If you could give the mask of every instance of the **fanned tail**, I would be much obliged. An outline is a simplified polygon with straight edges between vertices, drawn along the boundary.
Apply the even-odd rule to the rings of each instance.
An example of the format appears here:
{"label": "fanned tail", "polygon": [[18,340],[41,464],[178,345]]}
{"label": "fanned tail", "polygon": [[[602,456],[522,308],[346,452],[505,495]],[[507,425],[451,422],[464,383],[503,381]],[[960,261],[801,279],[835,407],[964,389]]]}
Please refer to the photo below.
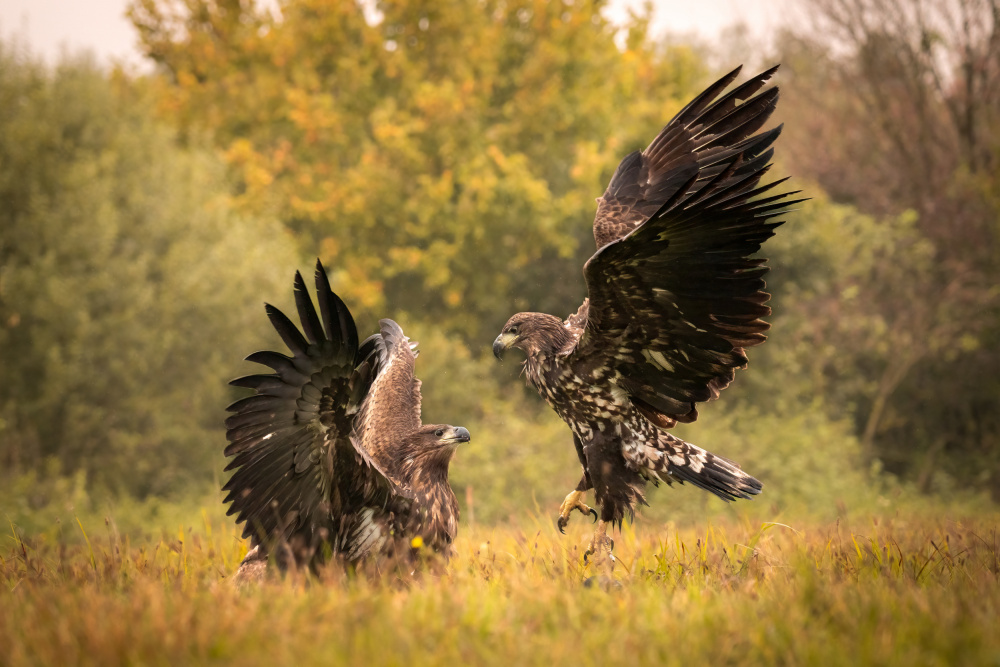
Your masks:
{"label": "fanned tail", "polygon": [[657,472],[666,472],[672,480],[690,483],[711,493],[728,502],[740,499],[749,499],[762,492],[762,483],[742,470],[735,462],[707,451],[668,433],[660,432],[656,449],[647,446],[647,467]]}

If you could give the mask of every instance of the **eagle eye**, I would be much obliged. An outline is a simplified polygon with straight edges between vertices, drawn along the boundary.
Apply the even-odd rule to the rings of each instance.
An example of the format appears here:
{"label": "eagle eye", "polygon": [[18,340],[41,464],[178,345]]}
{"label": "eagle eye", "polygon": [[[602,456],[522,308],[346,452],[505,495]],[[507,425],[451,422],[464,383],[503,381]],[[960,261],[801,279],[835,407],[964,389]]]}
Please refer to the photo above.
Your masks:
{"label": "eagle eye", "polygon": [[439,437],[443,436],[444,432],[444,430],[442,429],[438,429],[434,432],[434,436]]}
{"label": "eagle eye", "polygon": [[514,326],[509,327],[507,331],[508,333],[516,335],[518,332],[518,328],[515,324]]}

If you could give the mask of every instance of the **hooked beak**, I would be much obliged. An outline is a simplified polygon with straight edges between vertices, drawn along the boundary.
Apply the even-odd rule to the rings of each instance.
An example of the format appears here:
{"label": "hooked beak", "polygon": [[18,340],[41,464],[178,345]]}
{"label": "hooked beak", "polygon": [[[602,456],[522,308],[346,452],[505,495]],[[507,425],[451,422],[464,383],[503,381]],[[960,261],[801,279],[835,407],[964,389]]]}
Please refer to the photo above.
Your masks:
{"label": "hooked beak", "polygon": [[499,360],[502,360],[503,354],[514,341],[517,337],[513,334],[509,333],[501,333],[495,340],[492,348],[494,356]]}
{"label": "hooked beak", "polygon": [[450,436],[444,439],[456,444],[469,442],[471,440],[471,436],[468,430],[463,427],[454,427],[452,430]]}

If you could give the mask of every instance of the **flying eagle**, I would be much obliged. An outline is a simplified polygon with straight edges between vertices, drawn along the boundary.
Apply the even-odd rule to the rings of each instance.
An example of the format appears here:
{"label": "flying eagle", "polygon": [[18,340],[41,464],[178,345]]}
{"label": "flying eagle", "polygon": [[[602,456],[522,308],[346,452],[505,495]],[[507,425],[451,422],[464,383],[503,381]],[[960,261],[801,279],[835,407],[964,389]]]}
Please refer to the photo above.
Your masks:
{"label": "flying eagle", "polygon": [[294,295],[304,334],[278,309],[265,303],[268,318],[293,355],[261,350],[246,359],[270,367],[275,373],[250,375],[230,381],[231,385],[255,390],[255,394],[228,406],[226,456],[234,457],[226,469],[236,469],[226,486],[228,513],[244,524],[243,537],[252,539],[252,548],[241,565],[236,581],[256,579],[263,574],[270,553],[279,567],[314,567],[333,556],[352,563],[372,555],[409,555],[412,542],[446,554],[457,532],[458,506],[448,480],[449,464],[457,446],[471,439],[465,428],[441,424],[421,425],[421,382],[414,376],[415,343],[410,343],[397,323],[388,319],[380,320],[380,331],[360,343],[353,318],[343,301],[331,290],[323,265],[317,260],[315,281],[320,312],[316,311],[300,273],[294,277]]}
{"label": "flying eagle", "polygon": [[[770,313],[764,288],[765,260],[752,257],[781,222],[775,219],[796,202],[786,200],[793,192],[762,196],[783,181],[758,185],[767,170],[781,126],[756,134],[772,114],[778,97],[777,87],[761,91],[778,67],[754,77],[717,100],[739,74],[740,67],[718,80],[680,111],[642,152],[635,151],[621,161],[598,205],[593,228],[597,251],[583,267],[589,295],[577,312],[563,321],[550,314],[522,312],[510,318],[492,345],[498,359],[507,348],[519,348],[526,354],[525,377],[570,427],[584,476],[560,506],[558,525],[561,532],[574,509],[601,519],[586,555],[613,548],[606,524],[620,524],[644,499],[646,482],[690,482],[728,501],[760,494],[762,483],[741,470],[737,464],[677,438],[665,429],[697,419],[697,403],[715,399],[747,362],[745,349],[762,343],[769,325],[760,318]],[[601,514],[584,504],[585,493],[593,488]]]}

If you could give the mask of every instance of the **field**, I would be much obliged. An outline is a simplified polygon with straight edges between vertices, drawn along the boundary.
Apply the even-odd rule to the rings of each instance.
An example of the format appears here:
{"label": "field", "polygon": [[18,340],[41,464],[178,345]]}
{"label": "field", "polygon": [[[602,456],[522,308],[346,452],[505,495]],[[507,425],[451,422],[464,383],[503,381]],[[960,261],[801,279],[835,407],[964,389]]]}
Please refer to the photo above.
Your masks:
{"label": "field", "polygon": [[463,527],[451,563],[416,572],[348,575],[329,570],[321,579],[290,576],[249,591],[236,591],[229,579],[246,548],[233,528],[209,522],[159,537],[131,538],[119,535],[111,522],[100,531],[75,524],[73,538],[23,537],[13,528],[5,540],[0,568],[0,642],[3,664],[389,664],[811,664],[1000,665],[1000,517],[928,518],[915,513],[789,526],[732,521],[696,526],[655,525],[642,519],[616,536],[617,567],[608,575],[580,562],[587,528],[581,520],[562,538],[546,520],[528,518],[521,527]]}

